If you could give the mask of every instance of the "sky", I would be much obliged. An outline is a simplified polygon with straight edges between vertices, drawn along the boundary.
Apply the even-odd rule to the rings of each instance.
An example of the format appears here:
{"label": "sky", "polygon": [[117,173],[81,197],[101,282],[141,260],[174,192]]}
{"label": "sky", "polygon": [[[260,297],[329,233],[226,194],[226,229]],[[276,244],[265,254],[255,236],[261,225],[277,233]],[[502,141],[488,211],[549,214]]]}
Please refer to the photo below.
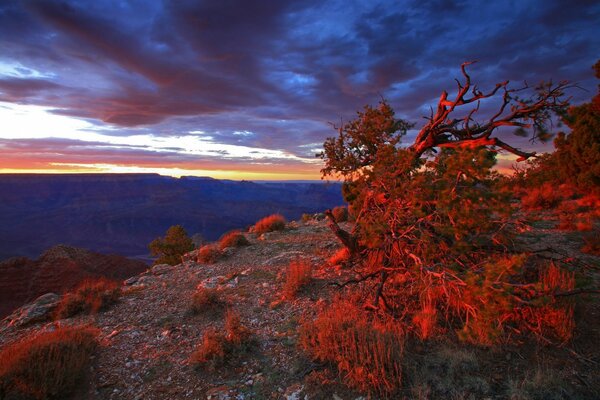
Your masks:
{"label": "sky", "polygon": [[[191,175],[233,179],[319,179],[322,161],[314,157],[327,137],[337,135],[332,126],[352,119],[363,106],[387,99],[399,117],[421,125],[443,90],[454,91],[462,62],[477,60],[469,69],[473,81],[483,90],[508,79],[513,87],[550,80],[575,82],[578,87],[568,91],[573,105],[589,101],[597,90],[591,66],[600,58],[600,1],[552,1],[350,0],[334,1],[232,0],[34,1],[0,0],[0,173],[27,172],[151,172],[174,176]],[[512,136],[506,140],[526,150],[552,151],[552,144],[531,143]],[[500,153],[500,165],[505,169],[515,157]],[[417,131],[411,131],[405,141],[407,145]]]}

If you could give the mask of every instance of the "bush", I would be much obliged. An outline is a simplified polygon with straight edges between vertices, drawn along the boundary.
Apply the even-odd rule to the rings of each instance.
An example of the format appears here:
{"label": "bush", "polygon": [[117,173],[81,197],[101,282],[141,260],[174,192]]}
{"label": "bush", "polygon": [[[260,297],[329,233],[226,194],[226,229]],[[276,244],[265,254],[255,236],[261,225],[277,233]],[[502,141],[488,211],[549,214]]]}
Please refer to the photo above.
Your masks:
{"label": "bush", "polygon": [[241,324],[240,317],[235,311],[229,310],[226,315],[225,320],[225,332],[220,332],[213,328],[205,332],[201,343],[192,354],[189,362],[197,367],[205,367],[214,368],[222,365],[228,361],[236,352],[243,348],[243,345],[247,343],[251,334],[250,330]]}
{"label": "bush", "polygon": [[85,280],[71,292],[64,295],[56,309],[55,314],[56,319],[68,318],[81,313],[87,314],[94,313],[104,310],[109,306],[117,302],[121,294],[121,288],[119,283],[103,278],[92,280]]}
{"label": "bush", "polygon": [[347,207],[343,206],[338,206],[340,207],[335,207],[332,211],[333,216],[336,222],[343,222],[348,221],[349,216],[348,209]]}
{"label": "bush", "polygon": [[284,230],[285,229],[286,219],[282,215],[278,214],[274,214],[261,219],[254,226],[254,232],[258,234],[266,233],[268,232]]}
{"label": "bush", "polygon": [[222,250],[228,247],[237,247],[246,246],[250,244],[244,234],[239,231],[232,231],[225,234],[220,238],[219,243],[219,248]]}
{"label": "bush", "polygon": [[285,283],[283,289],[283,294],[286,299],[292,299],[302,287],[310,283],[312,276],[312,269],[309,261],[305,260],[295,260],[290,263],[287,271]]}
{"label": "bush", "polygon": [[524,208],[529,209],[549,209],[557,207],[561,201],[561,197],[556,188],[550,183],[546,183],[536,188],[532,188],[522,197],[521,201]]}
{"label": "bush", "polygon": [[231,309],[227,311],[225,319],[225,326],[226,338],[228,342],[236,345],[240,345],[248,340],[251,333],[249,329],[242,325],[239,314]]}
{"label": "bush", "polygon": [[216,262],[221,258],[222,254],[221,250],[217,246],[213,245],[207,245],[199,249],[197,255],[197,263],[212,264]]}
{"label": "bush", "polygon": [[169,228],[164,238],[157,238],[148,245],[152,256],[158,256],[157,260],[155,260],[154,264],[163,264],[176,265],[181,263],[181,258],[184,254],[193,250],[194,248],[194,243],[185,230],[181,225],[176,225]]}
{"label": "bush", "polygon": [[401,329],[392,323],[372,319],[351,300],[344,300],[338,299],[313,320],[304,322],[300,328],[300,346],[316,360],[330,362],[336,365],[340,374],[348,385],[359,390],[383,397],[389,397],[396,393],[401,386],[404,337]]}
{"label": "bush", "polygon": [[218,290],[214,288],[209,288],[201,287],[196,290],[192,297],[192,304],[190,308],[190,312],[194,314],[198,314],[208,310],[213,310],[220,307],[224,305],[224,301],[222,299]]}
{"label": "bush", "polygon": [[227,345],[225,336],[214,328],[211,328],[204,333],[201,344],[195,350],[190,359],[191,364],[198,366],[210,364],[213,368],[219,365],[225,360],[227,349]]}
{"label": "bush", "polygon": [[344,247],[339,250],[328,259],[327,262],[330,266],[333,266],[340,265],[344,263],[349,260],[350,256],[348,249]]}
{"label": "bush", "polygon": [[4,347],[0,352],[0,399],[59,399],[68,398],[81,380],[90,362],[90,358],[97,345],[96,337],[98,333],[97,329],[89,327],[68,327],[27,337],[17,342]]}

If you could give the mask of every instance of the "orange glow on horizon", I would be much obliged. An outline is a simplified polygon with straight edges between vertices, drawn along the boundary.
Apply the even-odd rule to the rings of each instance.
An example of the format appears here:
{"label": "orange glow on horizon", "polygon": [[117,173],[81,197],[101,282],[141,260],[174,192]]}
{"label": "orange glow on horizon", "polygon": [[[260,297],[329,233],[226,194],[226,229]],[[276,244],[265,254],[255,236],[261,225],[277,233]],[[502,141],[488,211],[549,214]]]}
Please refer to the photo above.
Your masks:
{"label": "orange glow on horizon", "polygon": [[320,174],[318,170],[314,171],[286,171],[281,169],[281,172],[258,171],[229,170],[194,169],[171,167],[148,167],[129,165],[95,164],[69,164],[52,163],[46,168],[9,168],[11,167],[0,168],[0,174],[95,174],[118,173],[154,173],[165,176],[170,176],[178,178],[185,176],[210,177],[217,179],[242,180],[320,180]]}

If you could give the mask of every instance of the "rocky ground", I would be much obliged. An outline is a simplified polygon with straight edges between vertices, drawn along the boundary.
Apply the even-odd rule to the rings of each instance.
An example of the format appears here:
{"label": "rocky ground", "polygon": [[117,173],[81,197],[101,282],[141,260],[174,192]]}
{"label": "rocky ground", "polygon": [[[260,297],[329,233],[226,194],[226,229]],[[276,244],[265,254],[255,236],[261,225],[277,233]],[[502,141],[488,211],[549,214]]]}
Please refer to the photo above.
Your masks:
{"label": "rocky ground", "polygon": [[[0,346],[33,331],[52,328],[58,324],[93,324],[100,329],[101,346],[95,357],[85,386],[75,398],[99,400],[122,399],[356,399],[362,396],[342,385],[332,369],[313,363],[297,346],[297,325],[333,296],[337,290],[328,283],[346,280],[352,272],[338,268],[324,268],[326,260],[341,247],[323,221],[291,223],[286,230],[262,235],[247,234],[250,246],[225,249],[226,256],[211,266],[190,261],[174,266],[160,265],[126,281],[121,300],[107,311],[91,316],[82,316],[50,323],[40,323],[21,328],[2,326],[0,330]],[[577,311],[587,313],[573,343],[557,349],[540,346],[507,346],[500,349],[475,349],[442,339],[426,345],[420,342],[407,343],[406,354],[412,365],[407,366],[407,398],[434,398],[433,393],[448,392],[448,398],[464,399],[593,398],[599,387],[594,374],[600,370],[599,327],[600,314],[597,302],[593,301]],[[222,330],[226,308],[235,309],[252,334],[249,344],[240,349],[227,364],[219,368],[193,368],[188,360],[208,329]],[[523,234],[522,245],[540,251],[557,244],[555,256],[582,257],[582,262],[592,270],[600,266],[598,257],[584,256],[563,240],[571,240],[564,234],[557,234],[551,225],[538,224]],[[282,300],[282,288],[290,261],[299,258],[309,260],[313,267],[313,282],[293,300]],[[195,314],[190,312],[193,294],[198,287],[217,288],[228,304]],[[550,396],[534,397],[532,386],[547,386]]]}

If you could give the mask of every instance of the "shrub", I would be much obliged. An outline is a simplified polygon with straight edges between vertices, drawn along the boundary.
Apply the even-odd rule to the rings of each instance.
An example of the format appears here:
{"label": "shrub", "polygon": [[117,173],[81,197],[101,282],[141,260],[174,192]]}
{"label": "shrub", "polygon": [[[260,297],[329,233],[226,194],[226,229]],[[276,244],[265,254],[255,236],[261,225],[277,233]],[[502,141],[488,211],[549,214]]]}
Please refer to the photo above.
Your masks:
{"label": "shrub", "polygon": [[217,246],[213,245],[206,245],[199,249],[197,255],[197,263],[212,264],[216,262],[221,258],[222,254],[221,250]]}
{"label": "shrub", "polygon": [[304,286],[311,282],[312,274],[312,269],[309,261],[305,260],[293,260],[290,264],[287,271],[286,280],[283,289],[284,298],[290,299],[294,298],[298,291]]}
{"label": "shrub", "polygon": [[348,221],[349,214],[348,212],[348,208],[344,206],[338,206],[340,207],[335,207],[332,211],[333,216],[336,222],[343,222]]}
{"label": "shrub", "polygon": [[192,304],[189,310],[194,314],[198,314],[205,311],[209,310],[213,310],[220,307],[225,304],[222,299],[218,290],[214,288],[209,288],[201,287],[196,290],[192,297]]}
{"label": "shrub", "polygon": [[190,363],[198,367],[206,367],[214,368],[225,363],[240,349],[247,343],[251,334],[250,330],[241,324],[240,318],[238,313],[232,310],[228,310],[225,319],[225,332],[220,332],[213,328],[206,331],[204,335],[201,343],[195,350],[190,358]]}
{"label": "shrub", "polygon": [[341,265],[342,264],[349,260],[350,254],[347,248],[346,249],[345,247],[340,249],[328,259],[327,263],[331,266]]}
{"label": "shrub", "polygon": [[185,230],[181,225],[176,225],[169,228],[164,238],[157,238],[148,245],[152,256],[158,256],[154,263],[155,264],[163,264],[176,265],[181,262],[181,258],[184,254],[193,250],[194,248],[194,243]]}
{"label": "shrub", "polygon": [[245,246],[250,244],[244,234],[239,231],[232,231],[225,234],[220,238],[219,243],[219,248],[222,250],[228,247],[238,247]]}
{"label": "shrub", "polygon": [[258,234],[275,231],[279,231],[285,229],[286,219],[282,215],[278,214],[274,214],[261,219],[254,225],[254,232]]}
{"label": "shrub", "polygon": [[554,185],[550,183],[545,183],[539,187],[530,189],[522,198],[521,201],[524,208],[529,209],[550,209],[556,207],[561,201],[561,196]]}
{"label": "shrub", "polygon": [[246,341],[249,338],[251,331],[243,325],[242,325],[239,314],[231,309],[227,311],[225,319],[225,324],[226,338],[229,343],[236,345],[240,345]]}
{"label": "shrub", "polygon": [[227,345],[225,336],[214,328],[205,331],[201,344],[196,348],[189,361],[196,366],[209,364],[214,367],[223,362],[226,356],[227,349]]}
{"label": "shrub", "polygon": [[89,314],[98,312],[104,310],[109,306],[117,302],[121,294],[121,288],[119,283],[103,278],[92,280],[85,280],[71,292],[64,295],[56,309],[55,316],[58,319],[68,318],[81,313]]}
{"label": "shrub", "polygon": [[404,337],[401,329],[392,323],[371,318],[351,300],[336,299],[331,306],[323,311],[313,320],[304,322],[300,328],[300,346],[316,360],[330,362],[336,365],[340,374],[348,385],[359,390],[383,397],[391,397],[401,386],[403,350]]}
{"label": "shrub", "polygon": [[314,215],[312,214],[303,213],[301,217],[301,221],[305,223],[314,219]]}
{"label": "shrub", "polygon": [[0,352],[0,399],[61,399],[69,396],[83,377],[97,344],[96,337],[99,331],[90,327],[68,327],[27,337],[17,342],[4,347]]}

